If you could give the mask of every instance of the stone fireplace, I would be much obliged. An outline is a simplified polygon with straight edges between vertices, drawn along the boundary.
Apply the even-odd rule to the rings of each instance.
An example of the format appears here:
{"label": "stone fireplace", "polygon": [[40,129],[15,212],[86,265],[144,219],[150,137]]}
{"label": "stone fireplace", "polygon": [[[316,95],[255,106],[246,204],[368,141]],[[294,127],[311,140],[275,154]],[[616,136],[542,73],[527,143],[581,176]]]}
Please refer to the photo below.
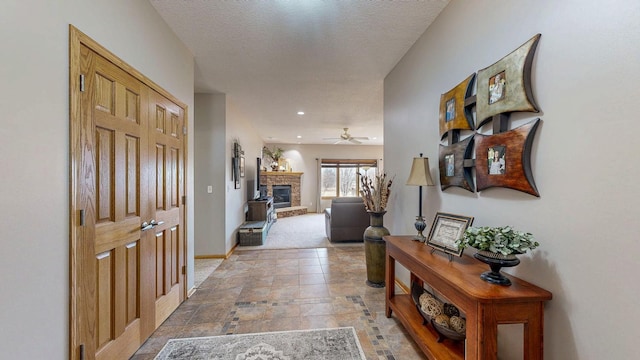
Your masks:
{"label": "stone fireplace", "polygon": [[[277,210],[279,217],[283,217],[302,214],[306,213],[307,208],[301,206],[301,180],[302,172],[279,172],[264,171],[260,173],[260,185],[266,187],[266,192],[268,196],[274,197],[274,206]],[[288,205],[284,194],[288,189],[289,195]],[[275,205],[279,202],[279,205]]]}

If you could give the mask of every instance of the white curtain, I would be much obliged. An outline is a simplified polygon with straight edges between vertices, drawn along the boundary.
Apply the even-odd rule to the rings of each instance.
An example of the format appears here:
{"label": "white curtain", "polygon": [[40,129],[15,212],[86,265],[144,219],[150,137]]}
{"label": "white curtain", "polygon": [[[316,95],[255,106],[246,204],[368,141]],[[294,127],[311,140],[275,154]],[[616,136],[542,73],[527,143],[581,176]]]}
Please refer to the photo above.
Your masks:
{"label": "white curtain", "polygon": [[316,158],[317,164],[317,182],[316,211],[318,213],[322,213],[321,196],[322,190],[321,192],[322,186],[321,188],[322,182],[322,159],[320,158]]}

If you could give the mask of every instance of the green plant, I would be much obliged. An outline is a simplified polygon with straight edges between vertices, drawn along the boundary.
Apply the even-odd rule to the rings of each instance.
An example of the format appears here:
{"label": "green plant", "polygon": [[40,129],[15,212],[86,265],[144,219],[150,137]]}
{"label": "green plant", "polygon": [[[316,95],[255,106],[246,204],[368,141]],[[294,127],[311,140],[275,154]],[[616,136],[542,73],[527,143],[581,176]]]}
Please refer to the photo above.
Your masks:
{"label": "green plant", "polygon": [[273,161],[278,162],[279,160],[282,156],[284,151],[282,148],[278,147],[274,147],[274,149],[272,150],[265,146],[263,148],[263,153],[268,157],[272,159]]}
{"label": "green plant", "polygon": [[467,247],[472,247],[476,249],[504,255],[517,254],[524,254],[528,250],[532,250],[539,246],[539,243],[533,240],[533,234],[526,232],[518,231],[509,226],[502,227],[471,227],[467,228],[463,235],[456,243],[459,249],[463,249]]}

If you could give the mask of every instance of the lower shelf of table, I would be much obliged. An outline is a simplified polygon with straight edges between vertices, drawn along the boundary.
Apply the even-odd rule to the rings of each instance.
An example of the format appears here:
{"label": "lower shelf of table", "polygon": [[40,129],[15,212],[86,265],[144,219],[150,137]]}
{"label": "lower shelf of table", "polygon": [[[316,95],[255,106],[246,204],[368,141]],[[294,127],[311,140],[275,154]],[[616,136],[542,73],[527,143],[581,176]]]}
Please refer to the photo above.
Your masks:
{"label": "lower shelf of table", "polygon": [[456,342],[446,339],[439,343],[437,341],[438,335],[431,325],[427,325],[423,324],[423,319],[410,295],[396,295],[388,300],[387,305],[392,309],[392,313],[399,319],[405,328],[410,334],[421,349],[431,359],[452,359],[457,360],[465,358],[464,351],[464,342]]}

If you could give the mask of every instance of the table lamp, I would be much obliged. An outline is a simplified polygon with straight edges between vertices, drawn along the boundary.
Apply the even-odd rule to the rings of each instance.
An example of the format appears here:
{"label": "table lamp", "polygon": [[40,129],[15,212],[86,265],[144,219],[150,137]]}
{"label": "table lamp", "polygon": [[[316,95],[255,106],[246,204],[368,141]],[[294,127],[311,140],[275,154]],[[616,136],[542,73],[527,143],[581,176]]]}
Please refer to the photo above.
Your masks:
{"label": "table lamp", "polygon": [[433,186],[434,184],[430,174],[429,162],[428,158],[422,157],[423,153],[420,153],[420,157],[414,157],[410,174],[408,179],[406,185],[413,185],[419,187],[419,213],[416,218],[415,227],[418,233],[413,239],[423,242],[427,239],[422,233],[426,227],[426,223],[422,214],[422,186]]}

